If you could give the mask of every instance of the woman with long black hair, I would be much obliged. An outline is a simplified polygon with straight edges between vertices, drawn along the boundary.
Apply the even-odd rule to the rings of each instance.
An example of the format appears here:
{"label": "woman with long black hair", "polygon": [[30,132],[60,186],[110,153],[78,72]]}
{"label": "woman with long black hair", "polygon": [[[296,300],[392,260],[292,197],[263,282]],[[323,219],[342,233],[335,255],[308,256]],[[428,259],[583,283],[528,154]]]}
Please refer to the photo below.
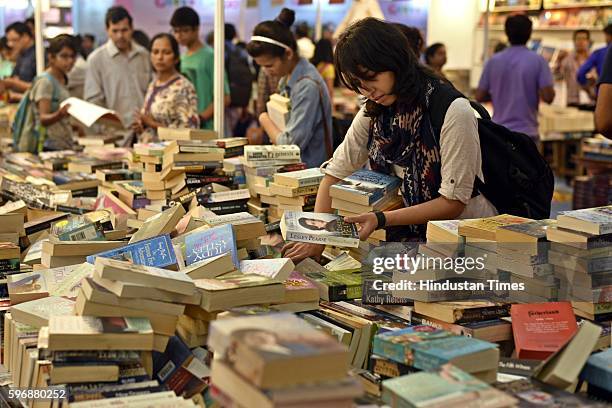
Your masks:
{"label": "woman with long black hair", "polygon": [[[335,52],[335,63],[338,74],[344,85],[366,97],[367,101],[355,118],[343,142],[336,150],[331,160],[323,166],[326,174],[318,191],[315,212],[332,212],[329,187],[367,164],[375,171],[395,175],[402,179],[401,192],[405,207],[390,211],[365,213],[354,217],[347,217],[345,221],[358,223],[361,239],[365,239],[376,229],[387,227],[388,241],[425,240],[426,223],[431,220],[486,217],[496,215],[498,210],[474,186],[477,177],[484,182],[476,114],[466,98],[458,98],[450,103],[440,129],[435,130],[430,115],[432,106],[455,89],[430,69],[419,62],[409,47],[406,37],[393,25],[373,18],[366,18],[350,26],[339,39]],[[306,257],[319,257],[323,250],[321,245],[302,243],[289,243],[283,249],[284,256],[299,260]]]}

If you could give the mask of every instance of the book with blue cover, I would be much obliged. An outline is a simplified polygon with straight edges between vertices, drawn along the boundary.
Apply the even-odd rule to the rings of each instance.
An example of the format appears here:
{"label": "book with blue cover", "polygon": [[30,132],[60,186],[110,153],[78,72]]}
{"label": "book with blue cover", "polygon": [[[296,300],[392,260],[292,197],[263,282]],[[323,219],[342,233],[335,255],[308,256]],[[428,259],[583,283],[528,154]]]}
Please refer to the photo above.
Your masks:
{"label": "book with blue cover", "polygon": [[235,236],[232,225],[228,224],[201,231],[187,235],[185,239],[185,258],[187,266],[227,252],[231,252],[233,263],[238,269],[239,265],[238,253]]}
{"label": "book with blue cover", "polygon": [[382,400],[387,404],[393,407],[481,407],[507,407],[514,406],[518,401],[513,397],[492,387],[463,371],[451,365],[445,365],[432,372],[421,372],[386,380],[382,384]]}
{"label": "book with blue cover", "polygon": [[373,342],[373,353],[403,364],[409,365],[413,365],[413,353],[412,349],[415,344],[426,341],[446,338],[450,336],[455,336],[451,332],[424,325],[418,325],[395,331],[391,331],[375,335]]}
{"label": "book with blue cover", "polygon": [[177,265],[176,255],[169,235],[165,234],[119,248],[93,255],[87,256],[87,263],[94,264],[97,256],[107,258],[128,261],[138,265],[151,266],[159,268],[165,268]]}
{"label": "book with blue cover", "polygon": [[590,384],[600,387],[612,393],[612,348],[607,349],[607,350],[597,353],[591,355],[580,375],[580,380],[585,380]]}
{"label": "book with blue cover", "polygon": [[499,357],[499,351],[496,344],[468,337],[459,336],[450,337],[417,343],[412,345],[413,361],[413,366],[422,370],[434,370],[445,364],[450,363],[463,370],[470,373],[474,373],[481,372],[492,369],[497,369]]}
{"label": "book with blue cover", "polygon": [[371,205],[385,196],[393,192],[399,188],[401,181],[399,178],[365,169],[361,169],[330,187],[330,197],[351,202],[362,205]]}

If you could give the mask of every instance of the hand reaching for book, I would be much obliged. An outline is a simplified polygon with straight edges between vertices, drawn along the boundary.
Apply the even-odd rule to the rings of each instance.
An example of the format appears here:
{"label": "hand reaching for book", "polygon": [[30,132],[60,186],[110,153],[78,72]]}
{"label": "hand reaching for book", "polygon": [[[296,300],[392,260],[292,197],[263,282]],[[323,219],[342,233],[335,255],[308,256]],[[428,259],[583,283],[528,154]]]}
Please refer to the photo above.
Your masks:
{"label": "hand reaching for book", "polygon": [[301,242],[289,242],[281,248],[281,253],[283,257],[289,258],[295,263],[296,263],[306,258],[312,258],[317,261],[319,261],[323,252],[325,248],[325,245],[307,243]]}
{"label": "hand reaching for book", "polygon": [[373,212],[369,212],[356,216],[344,217],[344,221],[351,223],[356,223],[357,225],[360,240],[364,241],[373,233],[378,225],[378,221],[376,216]]}

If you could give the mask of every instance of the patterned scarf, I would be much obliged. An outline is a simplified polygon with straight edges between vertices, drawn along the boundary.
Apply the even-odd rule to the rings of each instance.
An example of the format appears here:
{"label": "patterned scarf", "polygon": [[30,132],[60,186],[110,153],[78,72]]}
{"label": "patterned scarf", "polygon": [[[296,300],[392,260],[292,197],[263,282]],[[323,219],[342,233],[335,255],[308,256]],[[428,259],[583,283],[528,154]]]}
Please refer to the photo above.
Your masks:
{"label": "patterned scarf", "polygon": [[[441,161],[439,145],[435,139],[429,116],[425,114],[420,103],[411,105],[399,102],[391,107],[384,109],[382,113],[371,120],[368,146],[371,168],[376,171],[388,174],[394,174],[393,168],[394,164],[404,169],[403,181],[400,188],[405,206],[408,207],[431,200],[439,196],[438,190],[441,184]],[[407,241],[424,240],[426,236],[426,224],[387,228],[387,241]],[[428,81],[425,92],[425,107],[427,108],[435,86],[434,81]]]}

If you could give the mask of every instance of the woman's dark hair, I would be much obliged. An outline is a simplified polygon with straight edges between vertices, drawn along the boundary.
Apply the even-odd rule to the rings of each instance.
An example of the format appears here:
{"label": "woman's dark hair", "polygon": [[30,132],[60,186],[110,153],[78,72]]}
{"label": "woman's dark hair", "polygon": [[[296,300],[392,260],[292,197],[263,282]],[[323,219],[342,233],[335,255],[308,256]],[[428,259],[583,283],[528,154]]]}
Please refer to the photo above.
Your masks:
{"label": "woman's dark hair", "polygon": [[407,39],[410,47],[413,51],[417,57],[420,57],[423,47],[425,43],[424,39],[419,29],[415,27],[409,26],[399,23],[390,23],[394,26],[400,30],[404,35]]}
{"label": "woman's dark hair", "polygon": [[317,66],[320,62],[330,63],[334,63],[333,53],[333,49],[331,41],[325,39],[321,39],[316,43],[314,55],[311,61],[313,65]]}
{"label": "woman's dark hair", "polygon": [[78,51],[78,49],[73,36],[66,34],[61,34],[49,40],[49,44],[47,50],[48,55],[56,55],[60,53],[62,49],[67,48],[71,50],[76,54]]}
{"label": "woman's dark hair", "polygon": [[[283,8],[279,15],[275,20],[262,22],[257,25],[253,32],[253,36],[263,36],[278,41],[292,49],[297,54],[297,44],[294,36],[290,29],[295,20],[295,15],[294,11],[287,8]],[[264,55],[268,55],[274,57],[282,57],[285,53],[285,49],[277,45],[256,41],[250,41],[247,45],[247,51],[251,57],[255,58]]]}
{"label": "woman's dark hair", "polygon": [[8,41],[6,37],[7,36],[4,36],[0,38],[0,50],[6,50],[10,51],[11,49],[8,45]]}
{"label": "woman's dark hair", "polygon": [[424,56],[426,64],[430,65],[430,62],[433,57],[440,48],[444,47],[444,44],[439,42],[433,44],[426,48],[425,53],[424,51]]}
{"label": "woman's dark hair", "polygon": [[127,19],[130,27],[132,27],[133,23],[133,19],[129,13],[124,7],[120,6],[113,6],[107,10],[105,17],[105,22],[106,28],[110,28],[110,24],[116,24],[125,19]]}
{"label": "woman's dark hair", "polygon": [[132,38],[138,44],[149,51],[150,51],[152,43],[151,42],[148,36],[144,31],[140,30],[134,30]]}
{"label": "woman's dark hair", "polygon": [[510,44],[515,45],[525,45],[528,41],[531,35],[532,31],[532,23],[528,16],[521,14],[513,15],[507,18],[505,22],[505,32],[509,40]]}
{"label": "woman's dark hair", "polygon": [[308,224],[307,221],[319,221],[316,219],[314,219],[302,217],[298,219],[298,221],[299,225],[304,228],[311,230],[318,231],[327,229],[325,228],[327,227],[321,227]]}
{"label": "woman's dark hair", "polygon": [[176,9],[173,14],[171,18],[170,23],[171,27],[175,28],[180,27],[190,27],[194,28],[200,26],[200,20],[198,15],[196,11],[190,7],[184,6]]}
{"label": "woman's dark hair", "polygon": [[9,31],[14,31],[20,36],[26,35],[33,39],[33,34],[28,26],[28,25],[23,22],[14,22],[6,27],[5,32],[7,35]]}
{"label": "woman's dark hair", "polygon": [[[373,79],[377,73],[388,71],[394,72],[395,78],[395,84],[392,92],[403,102],[411,104],[416,103],[424,105],[425,101],[425,86],[428,79],[441,79],[431,69],[420,64],[415,54],[411,51],[406,38],[397,28],[390,24],[372,17],[368,17],[353,24],[343,32],[337,44],[334,57],[337,74],[344,86],[360,94],[359,85],[362,80],[368,81]],[[366,115],[371,116],[377,116],[383,107],[368,99],[366,106]]]}
{"label": "woman's dark hair", "polygon": [[175,65],[176,70],[180,72],[180,52],[179,45],[177,41],[174,36],[168,33],[157,33],[151,40],[150,44],[152,48],[155,41],[163,38],[168,40],[171,46],[174,56],[179,60]]}

